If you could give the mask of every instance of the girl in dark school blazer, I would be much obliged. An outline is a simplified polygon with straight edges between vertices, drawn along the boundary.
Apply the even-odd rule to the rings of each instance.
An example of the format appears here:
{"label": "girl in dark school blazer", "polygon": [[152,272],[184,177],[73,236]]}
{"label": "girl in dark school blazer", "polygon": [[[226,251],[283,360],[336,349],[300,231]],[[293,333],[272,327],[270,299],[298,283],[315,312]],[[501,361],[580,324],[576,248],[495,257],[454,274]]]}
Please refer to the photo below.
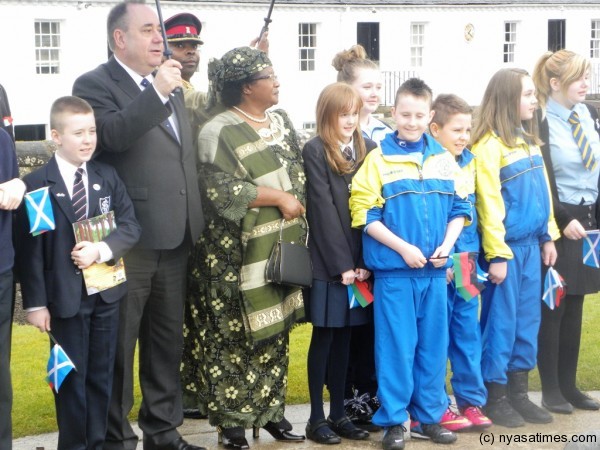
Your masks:
{"label": "girl in dark school blazer", "polygon": [[[339,436],[350,439],[366,439],[369,435],[367,431],[357,428],[346,416],[344,409],[344,390],[350,339],[350,327],[367,323],[371,318],[370,307],[349,308],[348,286],[357,279],[363,281],[370,277],[370,272],[364,268],[361,256],[361,231],[352,228],[349,207],[350,186],[352,177],[364,159],[367,152],[376,146],[375,142],[363,139],[359,125],[359,113],[363,102],[352,87],[343,83],[334,83],[326,87],[320,94],[317,105],[317,136],[307,142],[303,149],[303,156],[307,179],[307,216],[311,231],[310,249],[313,266],[313,283],[306,306],[308,317],[314,326],[307,361],[309,388],[311,403],[311,415],[306,428],[306,434],[309,439],[322,444],[334,444],[342,442]],[[330,416],[325,420],[322,393],[326,378],[330,394]]]}

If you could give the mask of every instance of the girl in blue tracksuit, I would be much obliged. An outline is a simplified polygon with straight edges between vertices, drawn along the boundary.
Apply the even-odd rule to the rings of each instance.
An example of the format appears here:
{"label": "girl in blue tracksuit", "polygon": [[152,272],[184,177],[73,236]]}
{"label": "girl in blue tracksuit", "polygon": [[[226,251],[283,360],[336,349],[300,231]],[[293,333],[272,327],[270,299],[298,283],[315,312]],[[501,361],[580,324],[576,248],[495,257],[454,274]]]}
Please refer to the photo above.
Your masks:
{"label": "girl in blue tracksuit", "polygon": [[553,265],[556,259],[556,250],[553,242],[559,235],[553,216],[549,187],[533,119],[537,105],[533,81],[526,71],[519,69],[502,69],[491,78],[482,101],[472,137],[472,150],[476,157],[476,204],[484,254],[483,269],[490,274],[482,295],[481,327],[482,333],[482,375],[488,391],[488,400],[484,411],[495,424],[511,427],[522,426],[523,422],[544,423],[552,421],[551,415],[528,400],[528,372],[536,365],[537,337],[540,322],[541,258],[546,265]]}
{"label": "girl in blue tracksuit", "polygon": [[363,256],[367,267],[374,272],[375,359],[377,368],[378,394],[381,406],[373,417],[373,423],[387,428],[383,440],[383,449],[403,449],[403,422],[407,420],[407,409],[411,417],[411,436],[431,439],[437,443],[450,443],[456,441],[456,435],[438,425],[447,405],[444,385],[448,339],[447,327],[446,274],[449,254],[463,226],[465,217],[470,217],[470,203],[457,194],[460,169],[451,155],[432,138],[424,133],[431,118],[431,91],[421,80],[409,79],[399,88],[392,114],[398,130],[386,136],[379,148],[372,151],[353,179],[350,202],[353,226],[363,228]]}

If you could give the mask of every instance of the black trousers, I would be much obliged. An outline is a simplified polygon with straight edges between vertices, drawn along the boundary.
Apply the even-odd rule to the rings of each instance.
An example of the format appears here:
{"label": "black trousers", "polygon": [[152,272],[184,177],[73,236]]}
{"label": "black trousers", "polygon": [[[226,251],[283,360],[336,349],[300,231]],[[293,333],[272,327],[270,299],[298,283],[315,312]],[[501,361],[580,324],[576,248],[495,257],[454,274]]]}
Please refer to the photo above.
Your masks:
{"label": "black trousers", "polygon": [[183,315],[186,284],[187,261],[191,240],[187,237],[180,246],[171,250],[134,249],[124,257],[128,282],[128,293],[120,307],[120,321],[113,387],[105,450],[121,449],[136,450],[138,437],[134,432],[127,417],[133,406],[133,371],[135,347],[139,341],[139,376],[143,397],[138,419],[138,423],[144,434],[144,441],[160,446],[175,440],[180,436],[177,429],[183,422],[180,380],[180,367],[183,343]]}
{"label": "black trousers", "polygon": [[76,315],[68,318],[51,318],[51,333],[77,368],[67,375],[58,392],[54,395],[59,432],[58,443],[58,450],[102,450],[106,432],[108,410],[111,394],[119,315],[119,302],[105,303],[98,294],[88,296],[83,288],[81,306]]}
{"label": "black trousers", "polygon": [[12,407],[12,393],[10,367],[11,333],[13,302],[13,278],[12,269],[0,274],[0,449],[10,449],[12,445],[11,409]]}

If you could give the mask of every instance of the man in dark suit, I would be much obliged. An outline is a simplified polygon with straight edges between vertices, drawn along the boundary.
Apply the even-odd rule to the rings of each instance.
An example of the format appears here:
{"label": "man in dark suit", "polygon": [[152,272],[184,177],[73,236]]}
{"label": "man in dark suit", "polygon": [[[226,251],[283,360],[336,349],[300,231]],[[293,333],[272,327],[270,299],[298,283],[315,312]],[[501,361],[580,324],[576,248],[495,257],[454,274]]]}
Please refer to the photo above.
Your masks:
{"label": "man in dark suit", "polygon": [[162,62],[164,45],[158,18],[154,11],[144,4],[128,2],[116,5],[109,14],[107,24],[109,45],[114,54],[109,61],[76,79],[72,93],[88,100],[94,109],[98,128],[100,159],[114,166],[125,183],[143,231],[139,243],[125,258],[130,291],[121,305],[119,337],[106,445],[104,449],[136,449],[138,438],[126,418],[133,405],[133,361],[136,342],[139,338],[140,382],[144,396],[139,415],[139,425],[143,432],[144,450],[195,450],[199,448],[184,441],[176,429],[183,422],[179,373],[183,338],[182,333],[188,250],[204,226],[196,170],[196,161],[189,122],[186,117],[182,95],[174,90],[181,86],[181,64],[173,59]]}
{"label": "man in dark suit", "polygon": [[[56,152],[46,165],[23,178],[30,192],[48,186],[48,201],[52,206],[55,228],[37,236],[29,233],[31,223],[24,206],[19,209],[17,224],[17,251],[16,262],[28,321],[42,331],[52,331],[54,337],[77,367],[56,390],[55,400],[57,421],[59,429],[58,449],[101,448],[105,437],[118,330],[119,302],[127,293],[126,282],[90,292],[84,283],[82,271],[96,263],[116,261],[138,241],[141,231],[125,188],[114,168],[103,163],[90,161],[96,145],[96,131],[93,112],[89,104],[77,97],[63,97],[54,102],[51,115],[52,138],[58,146]],[[113,210],[117,227],[99,242],[83,241],[76,243],[73,222],[106,214]],[[111,281],[99,283],[104,287]]]}

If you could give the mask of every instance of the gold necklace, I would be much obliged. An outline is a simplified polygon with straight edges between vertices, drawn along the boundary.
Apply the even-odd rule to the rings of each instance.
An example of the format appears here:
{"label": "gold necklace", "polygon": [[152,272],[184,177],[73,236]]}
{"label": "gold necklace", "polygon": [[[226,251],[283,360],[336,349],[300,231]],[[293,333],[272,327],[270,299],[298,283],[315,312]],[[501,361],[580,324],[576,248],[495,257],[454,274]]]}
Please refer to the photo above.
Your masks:
{"label": "gold necklace", "polygon": [[259,119],[252,116],[248,114],[241,109],[235,106],[232,106],[234,109],[250,120],[257,123],[265,123],[269,118],[266,112],[264,113],[264,117],[263,119]]}

